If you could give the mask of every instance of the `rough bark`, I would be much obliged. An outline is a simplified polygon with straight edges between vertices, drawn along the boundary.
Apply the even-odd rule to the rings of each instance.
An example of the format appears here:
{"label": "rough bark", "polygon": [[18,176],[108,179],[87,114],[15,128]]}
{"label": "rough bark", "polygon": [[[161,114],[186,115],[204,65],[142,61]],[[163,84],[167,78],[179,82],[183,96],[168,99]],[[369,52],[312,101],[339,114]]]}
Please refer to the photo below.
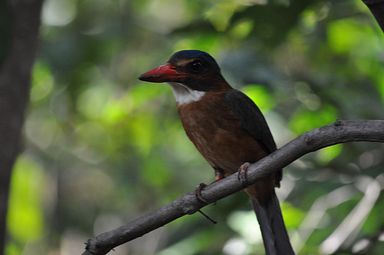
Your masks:
{"label": "rough bark", "polygon": [[24,118],[29,96],[31,70],[36,51],[38,39],[38,30],[40,22],[40,15],[42,4],[42,0],[8,0],[0,4],[5,8],[0,11],[2,15],[1,23],[4,37],[1,38],[2,48],[0,63],[0,254],[4,254],[6,234],[6,221],[11,174],[14,163],[22,147],[21,134]]}

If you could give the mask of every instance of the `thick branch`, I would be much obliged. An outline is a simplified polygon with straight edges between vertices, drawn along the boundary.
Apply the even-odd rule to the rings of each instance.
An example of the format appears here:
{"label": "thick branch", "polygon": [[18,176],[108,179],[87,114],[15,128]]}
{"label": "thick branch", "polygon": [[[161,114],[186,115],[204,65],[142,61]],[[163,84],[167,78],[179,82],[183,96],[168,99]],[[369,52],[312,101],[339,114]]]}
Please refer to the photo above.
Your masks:
{"label": "thick branch", "polygon": [[[334,144],[359,141],[384,142],[384,120],[370,120],[368,121],[338,121],[331,125],[322,127],[311,131],[295,139],[273,153],[250,166],[247,175],[247,180],[252,184],[262,177],[286,166],[295,160],[306,154]],[[92,239],[88,240],[85,251],[82,255],[100,255],[105,254],[115,247],[141,236],[174,220],[185,215],[194,213],[205,205],[197,200],[194,193],[189,193],[154,212],[148,214],[138,218],[123,226],[111,231],[103,233]],[[210,204],[220,199],[243,189],[244,188],[238,179],[236,173],[230,176],[208,186],[203,190],[202,195]]]}
{"label": "thick branch", "polygon": [[376,19],[378,23],[383,31],[384,33],[384,0],[362,0],[368,7]]}

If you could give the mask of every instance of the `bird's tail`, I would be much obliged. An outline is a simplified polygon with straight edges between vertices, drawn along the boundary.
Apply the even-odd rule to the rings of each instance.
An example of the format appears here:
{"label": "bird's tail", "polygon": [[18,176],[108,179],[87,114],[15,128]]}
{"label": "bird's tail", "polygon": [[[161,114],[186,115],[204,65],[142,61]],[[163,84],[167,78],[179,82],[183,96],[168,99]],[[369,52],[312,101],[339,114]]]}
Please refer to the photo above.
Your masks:
{"label": "bird's tail", "polygon": [[295,254],[291,245],[284,222],[281,211],[278,199],[273,189],[273,191],[267,199],[258,199],[257,196],[251,196],[251,200],[253,208],[256,214],[260,227],[265,248],[267,255],[293,255]]}

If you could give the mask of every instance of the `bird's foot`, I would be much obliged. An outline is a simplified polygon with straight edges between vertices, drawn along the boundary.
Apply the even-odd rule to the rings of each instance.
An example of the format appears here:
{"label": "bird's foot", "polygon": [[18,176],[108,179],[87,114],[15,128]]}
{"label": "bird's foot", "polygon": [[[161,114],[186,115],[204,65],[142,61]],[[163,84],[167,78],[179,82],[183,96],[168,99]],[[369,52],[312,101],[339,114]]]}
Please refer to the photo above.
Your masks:
{"label": "bird's foot", "polygon": [[244,187],[248,186],[249,183],[248,182],[247,175],[248,169],[251,164],[248,162],[244,162],[240,167],[238,171],[238,179]]}
{"label": "bird's foot", "polygon": [[218,181],[224,178],[225,177],[224,172],[222,169],[216,168],[214,169],[215,175],[215,181]]}
{"label": "bird's foot", "polygon": [[203,197],[201,193],[203,189],[207,186],[205,183],[200,183],[195,190],[195,195],[197,199],[198,200],[203,203],[206,204],[210,203]]}

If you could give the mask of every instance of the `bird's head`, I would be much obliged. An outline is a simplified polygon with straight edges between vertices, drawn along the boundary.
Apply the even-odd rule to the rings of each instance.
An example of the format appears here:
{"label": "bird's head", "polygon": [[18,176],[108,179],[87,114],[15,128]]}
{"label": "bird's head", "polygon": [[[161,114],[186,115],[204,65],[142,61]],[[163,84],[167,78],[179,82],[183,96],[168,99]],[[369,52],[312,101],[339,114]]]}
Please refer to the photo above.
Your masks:
{"label": "bird's head", "polygon": [[143,81],[159,83],[165,82],[173,84],[180,84],[192,90],[203,91],[217,90],[229,86],[225,81],[221,74],[220,69],[214,58],[205,52],[197,50],[182,50],[173,54],[167,63],[151,70],[141,75],[139,79]]}

